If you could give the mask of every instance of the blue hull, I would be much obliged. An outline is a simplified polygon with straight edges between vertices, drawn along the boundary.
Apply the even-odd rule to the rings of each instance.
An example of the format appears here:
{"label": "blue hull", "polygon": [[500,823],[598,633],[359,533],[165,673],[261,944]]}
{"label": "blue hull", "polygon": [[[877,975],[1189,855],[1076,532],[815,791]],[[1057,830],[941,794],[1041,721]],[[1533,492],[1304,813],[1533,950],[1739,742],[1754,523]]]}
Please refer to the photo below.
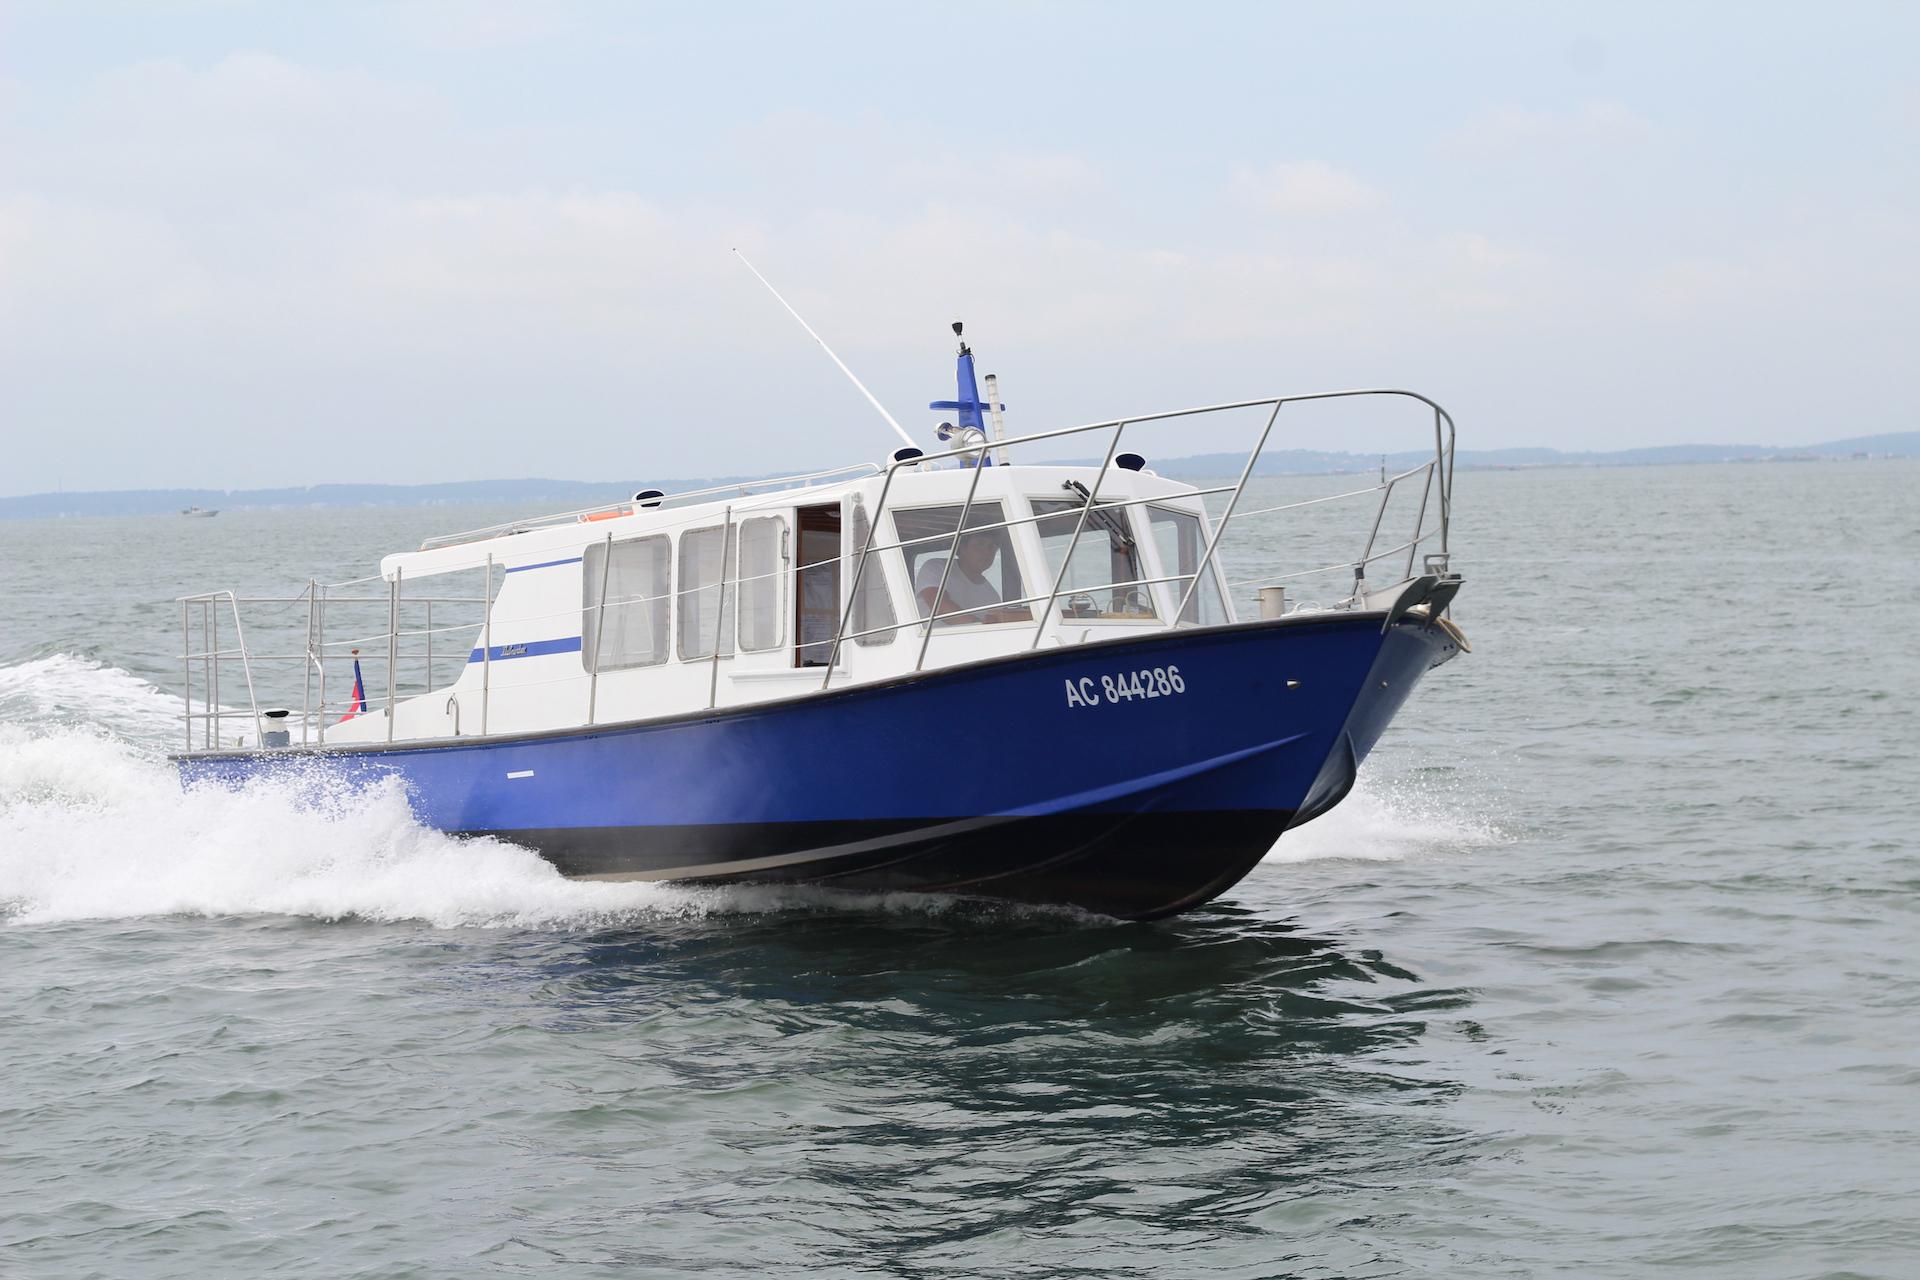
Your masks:
{"label": "blue hull", "polygon": [[180,756],[186,781],[236,784],[256,775],[324,767],[331,774],[404,779],[421,822],[453,833],[495,835],[538,850],[569,876],[612,879],[808,882],[853,888],[953,892],[1068,905],[1131,919],[1168,915],[1211,899],[1245,876],[1287,827],[1322,813],[1344,796],[1356,769],[1422,673],[1453,656],[1453,640],[1430,623],[1405,619],[1382,632],[1382,613],[1357,613],[1248,623],[1052,649],[792,700],[627,725],[427,744]]}

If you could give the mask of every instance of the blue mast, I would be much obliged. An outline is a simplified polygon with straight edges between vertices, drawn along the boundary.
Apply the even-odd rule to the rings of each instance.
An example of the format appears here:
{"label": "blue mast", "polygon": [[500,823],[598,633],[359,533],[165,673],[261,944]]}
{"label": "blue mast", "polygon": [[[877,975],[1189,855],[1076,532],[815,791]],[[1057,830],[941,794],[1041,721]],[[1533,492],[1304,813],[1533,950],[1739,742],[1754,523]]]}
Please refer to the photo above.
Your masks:
{"label": "blue mast", "polygon": [[[973,354],[962,337],[963,323],[955,320],[951,325],[956,338],[961,338],[958,349],[956,371],[956,400],[930,402],[929,409],[954,410],[958,413],[957,426],[963,429],[972,428],[980,431],[983,441],[990,438],[985,412],[991,407],[981,400],[977,386]],[[981,453],[982,465],[992,465],[991,451],[983,448]]]}

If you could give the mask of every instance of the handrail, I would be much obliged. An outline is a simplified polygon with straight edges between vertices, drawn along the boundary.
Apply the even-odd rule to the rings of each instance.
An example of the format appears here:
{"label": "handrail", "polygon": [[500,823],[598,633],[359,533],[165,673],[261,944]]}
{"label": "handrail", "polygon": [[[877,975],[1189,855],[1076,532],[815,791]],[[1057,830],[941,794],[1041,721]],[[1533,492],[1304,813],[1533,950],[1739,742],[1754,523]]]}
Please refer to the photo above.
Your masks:
{"label": "handrail", "polygon": [[[722,654],[727,645],[726,627],[727,619],[727,567],[729,559],[729,545],[733,538],[732,505],[726,508],[720,543],[720,576],[714,623],[713,651],[710,667],[709,710],[717,705],[718,673]],[[735,569],[737,575],[737,552]]]}
{"label": "handrail", "polygon": [[[1449,550],[1456,430],[1451,416],[1432,399],[1402,388],[1374,388],[1330,391],[1229,402],[1038,431],[1006,440],[1006,448],[1017,449],[1097,431],[1107,434],[1106,451],[1089,487],[1077,485],[1084,497],[1077,510],[1055,503],[1043,514],[1037,501],[1009,507],[981,495],[981,448],[968,443],[918,456],[795,475],[725,483],[649,499],[649,505],[685,504],[708,496],[810,486],[834,477],[879,478],[878,492],[858,552],[844,547],[838,563],[849,568],[840,615],[832,636],[821,688],[831,686],[845,645],[872,636],[921,628],[912,670],[925,669],[936,629],[980,614],[980,607],[940,610],[962,539],[1073,518],[1073,529],[1056,565],[1047,564],[1057,552],[1049,545],[1031,594],[995,603],[999,608],[1037,606],[1027,649],[1038,648],[1049,630],[1072,623],[1066,612],[1055,614],[1089,523],[1112,523],[1103,513],[1174,504],[1197,519],[1205,547],[1189,570],[1075,588],[1075,593],[1141,588],[1153,612],[1110,620],[1148,622],[1170,629],[1180,626],[1209,573],[1223,593],[1254,582],[1275,583],[1351,569],[1354,590],[1331,607],[1355,608],[1365,597],[1367,567],[1406,554],[1404,574],[1410,578],[1422,546],[1437,536],[1439,552],[1427,554],[1428,567],[1445,566]],[[182,610],[186,750],[194,750],[194,723],[205,725],[204,746],[220,749],[222,718],[252,714],[257,742],[266,738],[253,664],[295,662],[302,664],[302,745],[314,734],[324,747],[329,714],[344,704],[327,696],[328,667],[367,647],[381,660],[378,644],[384,639],[386,739],[396,739],[399,704],[415,696],[400,680],[399,666],[419,660],[419,647],[405,642],[424,639],[425,675],[422,689],[433,692],[439,658],[479,665],[480,734],[489,733],[494,625],[513,623],[519,628],[553,618],[582,616],[578,605],[512,617],[496,617],[499,558],[491,547],[469,565],[382,573],[326,585],[310,579],[301,594],[247,597],[225,590],[175,597]],[[1245,509],[1243,500],[1285,405],[1366,396],[1407,398],[1430,407],[1434,415],[1434,457],[1364,488]],[[1247,409],[1269,411],[1233,482],[1141,497],[1100,494],[1129,431],[1156,423]],[[1217,563],[1221,548],[1237,524],[1260,517],[1374,493],[1381,494],[1359,559],[1317,568],[1233,580]],[[893,482],[903,471],[931,469],[946,461],[974,467],[952,531],[902,539],[898,522],[885,534],[880,525],[901,488]],[[890,621],[854,630],[853,619],[876,554],[895,554],[941,544],[949,546],[933,605],[924,607],[912,581],[905,583],[908,610],[897,612],[897,588],[888,585]],[[749,585],[784,579],[794,571],[789,557],[780,556],[770,571],[743,576],[740,562],[728,563],[726,544],[739,502],[685,508],[682,517],[660,522],[647,533],[683,530],[716,518],[723,531],[714,649],[708,658],[708,707],[717,706],[719,666],[728,656],[723,628],[728,609]],[[614,534],[609,530],[601,542],[608,552],[592,620],[596,654],[602,648],[609,611],[653,605],[685,595],[679,583],[659,592],[607,598]],[[427,539],[421,549],[448,547],[498,534],[550,527],[585,514],[633,508],[628,501]],[[1423,478],[1410,539],[1381,549],[1377,542],[1395,492],[1416,475]],[[482,570],[486,573],[486,593],[404,597],[404,578]],[[385,605],[385,627],[362,636],[328,639],[325,617],[328,604],[350,610]],[[296,642],[297,652],[254,651],[249,642],[241,605],[267,612],[251,614],[257,633],[263,619],[268,633],[299,627],[295,606],[305,606],[304,643]],[[220,699],[221,666],[239,661],[249,697],[247,707],[227,707]],[[435,653],[435,636],[477,632],[479,644],[463,653]],[[1145,520],[1133,527],[1134,538],[1149,545],[1149,560],[1133,567],[1168,569],[1166,545],[1141,533]],[[434,605],[481,609],[475,620],[435,626]],[[588,664],[587,724],[598,722],[599,661]],[[516,690],[579,681],[577,673],[546,680],[513,681]],[[990,501],[1002,519],[972,525],[972,509]],[[221,643],[219,613],[228,613],[235,631],[230,645]],[[1215,519],[1204,500],[1226,494],[1224,508]],[[855,501],[874,492],[865,484],[852,486]],[[425,609],[424,627],[402,624]],[[383,594],[366,593],[363,584],[383,583]],[[1046,593],[1038,593],[1039,580],[1051,568]],[[765,499],[754,496],[746,509],[765,505]],[[1437,505],[1437,519],[1429,526],[1428,508]],[[195,682],[194,664],[201,664],[203,678]],[[374,699],[367,699],[366,713],[375,713]]]}
{"label": "handrail", "polygon": [[[1037,613],[1037,622],[1029,650],[1037,649],[1044,633],[1049,614],[1070,569],[1081,536],[1093,510],[1100,505],[1098,494],[1118,449],[1126,424],[1122,421],[1115,426],[1114,433],[1093,484],[1088,487],[1070,540],[1054,578],[1046,604]],[[929,609],[936,609],[944,594],[944,581],[941,593],[937,594]],[[957,557],[958,537],[956,533],[954,554],[949,554],[948,565]],[[930,616],[927,630],[930,636],[933,620]]]}
{"label": "handrail", "polygon": [[[520,532],[634,506],[636,499],[628,498],[586,508],[517,520],[447,535],[436,535],[423,541],[420,550],[425,551]],[[854,464],[810,473],[729,482],[700,489],[679,492],[646,499],[649,505],[661,506],[698,497],[737,492],[745,496],[750,489],[768,487],[776,491],[781,487],[805,487],[827,478],[862,472],[877,474],[880,466],[871,462]]]}
{"label": "handrail", "polygon": [[[976,496],[980,479],[987,469],[976,461],[966,497],[956,522],[951,551],[942,563],[942,573],[930,610],[937,610],[939,602],[945,597],[946,588],[963,539],[967,534],[967,518]],[[934,619],[929,615],[922,633],[922,641],[914,666],[915,672],[922,669],[934,626]],[[917,590],[912,583],[908,583],[909,591],[917,595]]]}
{"label": "handrail", "polygon": [[1220,541],[1231,522],[1234,511],[1270,435],[1284,402],[1276,402],[1231,494],[1224,514],[1216,526],[1190,583],[1174,613],[1175,621],[1183,616],[1187,605],[1197,590],[1202,576],[1210,567]]}
{"label": "handrail", "polygon": [[[1439,404],[1416,392],[1395,388],[1341,390],[1229,402],[1052,429],[1006,440],[1009,447],[1062,438],[1073,434],[1255,407],[1277,406],[1292,403],[1367,396],[1401,396],[1429,405],[1436,411],[1436,444],[1447,463],[1442,499],[1443,524],[1450,523],[1453,423]],[[938,461],[970,458],[979,452],[978,447],[962,447],[892,462],[885,467],[872,463],[855,464],[825,471],[724,484],[649,500],[662,503],[733,491],[743,487],[795,485],[827,477],[858,472],[890,475],[902,469],[922,468]],[[515,521],[462,533],[428,541],[451,545],[502,530],[523,530],[632,504],[625,502]],[[435,596],[414,598],[415,604],[430,599],[436,603],[489,603],[490,597]],[[339,597],[328,595],[329,603],[387,604],[387,596]],[[302,603],[306,596],[285,597],[247,597],[249,603]],[[385,575],[376,574],[326,585],[332,588],[386,580]],[[223,591],[175,598],[191,602],[224,597]],[[1388,479],[1388,483],[1405,478],[1433,464],[1423,463]],[[1224,486],[1197,491],[1206,494],[1231,491],[1240,486]],[[979,526],[978,532],[1025,522],[1009,521],[999,525]],[[1440,424],[1446,425],[1446,439],[1441,443]],[[940,541],[943,534],[917,541]],[[1313,501],[1326,501],[1347,495],[1334,495]],[[477,571],[483,564],[478,560],[470,567]],[[1446,533],[1442,531],[1443,552]]]}
{"label": "handrail", "polygon": [[[1436,454],[1444,453],[1452,464],[1453,420],[1438,403],[1417,392],[1401,388],[1354,388],[1227,402],[1087,423],[1009,438],[1003,443],[1009,448],[1132,423],[1141,424],[1249,408],[1368,396],[1396,396],[1417,400],[1436,412]],[[747,489],[807,486],[831,477],[864,472],[870,475],[889,473],[905,466],[921,466],[943,460],[969,458],[980,452],[978,446],[963,446],[886,464],[862,463],[808,473],[732,482],[665,495],[648,501],[661,505]],[[632,506],[632,499],[514,521],[424,540],[421,550],[431,550],[513,532],[519,532]],[[1443,505],[1450,506],[1451,472],[1450,468]],[[1446,443],[1441,442],[1441,424],[1446,428]]]}

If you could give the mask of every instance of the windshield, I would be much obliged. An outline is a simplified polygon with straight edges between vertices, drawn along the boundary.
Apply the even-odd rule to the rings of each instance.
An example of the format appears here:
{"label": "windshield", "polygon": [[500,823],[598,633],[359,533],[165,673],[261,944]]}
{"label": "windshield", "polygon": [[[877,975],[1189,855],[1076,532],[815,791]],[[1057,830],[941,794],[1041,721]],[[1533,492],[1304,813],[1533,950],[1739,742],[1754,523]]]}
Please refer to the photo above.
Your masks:
{"label": "windshield", "polygon": [[1081,523],[1084,495],[1068,499],[1034,498],[1032,505],[1049,575],[1060,575],[1063,560],[1067,570],[1059,580],[1057,611],[1062,618],[1146,621],[1156,616],[1134,531],[1125,509],[1094,508]]}

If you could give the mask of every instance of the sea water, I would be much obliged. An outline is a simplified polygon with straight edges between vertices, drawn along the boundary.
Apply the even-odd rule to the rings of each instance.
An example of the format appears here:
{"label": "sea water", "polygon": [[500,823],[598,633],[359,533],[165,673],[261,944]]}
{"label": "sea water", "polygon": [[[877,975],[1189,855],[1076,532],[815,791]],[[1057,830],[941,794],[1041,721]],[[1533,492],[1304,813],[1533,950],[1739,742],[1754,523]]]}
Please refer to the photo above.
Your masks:
{"label": "sea water", "polygon": [[[1892,462],[1460,474],[1453,549],[1467,584],[1454,610],[1475,648],[1418,689],[1341,809],[1289,836],[1247,881],[1209,908],[1152,926],[924,897],[569,883],[511,844],[454,841],[413,824],[401,793],[181,792],[161,754],[180,737],[175,595],[216,585],[269,593],[369,571],[377,555],[497,513],[400,509],[0,523],[0,1276],[791,1274],[933,1276],[1911,1276],[1920,1273],[1920,616],[1920,464]],[[1235,578],[1289,569],[1296,550],[1276,533],[1232,546]]]}

